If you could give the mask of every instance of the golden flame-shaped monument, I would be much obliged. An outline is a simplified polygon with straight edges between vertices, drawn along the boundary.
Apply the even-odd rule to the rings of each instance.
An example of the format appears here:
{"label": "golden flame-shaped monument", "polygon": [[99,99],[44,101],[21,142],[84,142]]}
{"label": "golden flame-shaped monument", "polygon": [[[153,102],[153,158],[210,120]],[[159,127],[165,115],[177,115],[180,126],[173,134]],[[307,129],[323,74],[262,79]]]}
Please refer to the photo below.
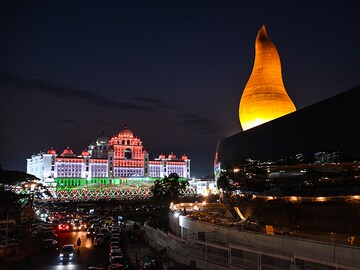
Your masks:
{"label": "golden flame-shaped monument", "polygon": [[268,36],[266,32],[265,26],[262,26],[257,35],[255,45],[255,59],[252,72],[243,92],[240,102],[239,111],[239,115],[240,123],[244,131],[290,113],[296,111],[296,107],[288,95],[284,86],[282,78],[281,65],[280,58],[276,48]]}

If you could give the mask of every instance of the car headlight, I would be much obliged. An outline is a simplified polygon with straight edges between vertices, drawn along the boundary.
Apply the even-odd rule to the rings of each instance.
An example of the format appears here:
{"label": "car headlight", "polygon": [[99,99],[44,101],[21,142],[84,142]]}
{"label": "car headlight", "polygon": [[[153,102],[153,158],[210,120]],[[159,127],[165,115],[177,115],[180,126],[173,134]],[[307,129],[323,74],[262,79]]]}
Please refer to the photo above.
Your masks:
{"label": "car headlight", "polygon": [[63,254],[60,254],[60,257],[63,257]]}
{"label": "car headlight", "polygon": [[73,253],[70,253],[69,256],[72,257],[73,255]]}

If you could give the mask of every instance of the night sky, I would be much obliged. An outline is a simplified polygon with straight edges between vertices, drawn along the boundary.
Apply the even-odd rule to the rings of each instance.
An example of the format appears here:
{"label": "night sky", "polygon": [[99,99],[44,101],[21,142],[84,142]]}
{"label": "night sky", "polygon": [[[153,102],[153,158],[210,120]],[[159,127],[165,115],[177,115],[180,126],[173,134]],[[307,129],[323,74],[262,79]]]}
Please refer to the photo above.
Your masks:
{"label": "night sky", "polygon": [[37,152],[54,147],[59,154],[68,145],[78,154],[104,132],[109,137],[121,130],[125,123],[141,140],[151,159],[162,153],[167,155],[172,151],[178,156],[186,153],[192,161],[192,176],[199,177],[211,174],[215,150],[218,140],[242,131],[238,119],[239,100],[251,72],[254,58],[254,42],[258,31],[263,23],[279,52],[282,63],[284,83],[288,93],[298,109],[302,108],[345,91],[360,84],[360,5],[358,1],[181,1],[0,1],[0,108],[1,126],[0,163],[5,170],[26,170],[26,158]]}

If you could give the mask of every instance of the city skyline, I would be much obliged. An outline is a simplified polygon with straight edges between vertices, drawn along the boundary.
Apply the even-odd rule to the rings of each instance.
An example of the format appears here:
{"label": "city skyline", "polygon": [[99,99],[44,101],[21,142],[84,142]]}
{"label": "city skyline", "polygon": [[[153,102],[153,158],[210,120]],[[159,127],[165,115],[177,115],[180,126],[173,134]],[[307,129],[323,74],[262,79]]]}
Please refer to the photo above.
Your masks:
{"label": "city skyline", "polygon": [[2,126],[0,163],[4,169],[26,170],[26,158],[39,151],[53,147],[59,152],[69,146],[78,154],[103,132],[109,137],[121,130],[125,123],[140,137],[153,158],[162,153],[167,154],[171,152],[188,155],[192,161],[192,176],[201,177],[211,173],[216,146],[219,140],[242,131],[238,119],[238,109],[240,98],[253,66],[255,37],[261,25],[265,25],[269,36],[277,48],[281,59],[284,83],[286,89],[298,110],[359,85],[360,61],[358,19],[359,5],[357,1],[315,2],[310,6],[305,3],[289,3],[260,1],[244,4],[233,1],[222,3],[213,1],[181,2],[133,2],[129,3],[109,2],[105,4],[92,1],[74,3],[70,1],[61,2],[13,3],[9,1],[2,4],[0,20],[3,27],[1,31],[3,39],[1,44],[0,79],[1,117]]}

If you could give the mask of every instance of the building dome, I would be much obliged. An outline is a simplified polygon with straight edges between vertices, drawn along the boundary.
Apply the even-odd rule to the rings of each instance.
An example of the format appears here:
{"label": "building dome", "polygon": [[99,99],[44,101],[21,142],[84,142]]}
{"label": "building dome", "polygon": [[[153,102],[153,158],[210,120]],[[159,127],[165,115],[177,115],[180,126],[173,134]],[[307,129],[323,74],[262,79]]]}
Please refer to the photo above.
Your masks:
{"label": "building dome", "polygon": [[90,153],[88,151],[84,150],[82,153],[82,156],[86,157],[84,156],[90,156]]}
{"label": "building dome", "polygon": [[56,151],[52,148],[48,150],[47,153],[48,154],[55,155],[56,153]]}
{"label": "building dome", "polygon": [[167,157],[163,154],[160,154],[159,157],[159,159],[165,159]]}
{"label": "building dome", "polygon": [[104,133],[103,131],[101,136],[97,138],[96,143],[98,145],[105,145],[109,143],[109,138],[104,135]]}
{"label": "building dome", "polygon": [[168,157],[168,159],[176,159],[176,154],[175,156],[173,152],[171,152]]}
{"label": "building dome", "polygon": [[126,124],[123,130],[119,132],[118,137],[125,138],[132,138],[134,137],[133,133],[127,126]]}
{"label": "building dome", "polygon": [[185,154],[180,158],[183,160],[187,160],[188,158]]}
{"label": "building dome", "polygon": [[74,155],[73,151],[69,148],[69,146],[65,149],[64,150],[61,155],[62,156],[70,156]]}
{"label": "building dome", "polygon": [[277,49],[268,36],[266,32],[265,26],[262,26],[258,33],[255,44],[255,59],[252,72],[243,92],[240,102],[239,109],[239,118],[241,126],[244,131],[267,122],[296,111],[296,107],[288,95],[283,83],[280,58]]}

